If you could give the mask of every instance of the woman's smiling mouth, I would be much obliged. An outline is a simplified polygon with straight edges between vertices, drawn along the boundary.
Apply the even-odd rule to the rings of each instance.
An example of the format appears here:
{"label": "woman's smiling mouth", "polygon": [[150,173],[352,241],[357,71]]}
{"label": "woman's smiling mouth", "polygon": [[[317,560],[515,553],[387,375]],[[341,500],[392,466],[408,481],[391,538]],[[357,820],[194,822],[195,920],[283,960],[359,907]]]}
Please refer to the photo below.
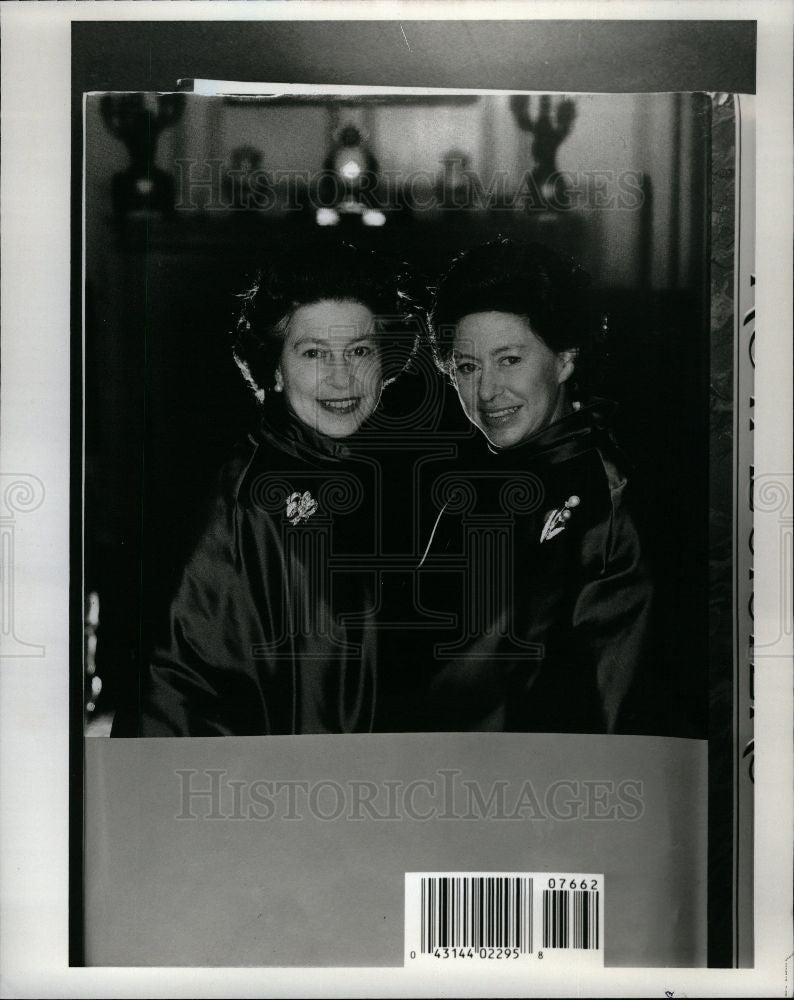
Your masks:
{"label": "woman's smiling mouth", "polygon": [[360,406],[360,397],[351,397],[343,399],[318,399],[318,403],[329,412],[339,415],[346,415],[355,411]]}
{"label": "woman's smiling mouth", "polygon": [[499,427],[509,422],[514,415],[521,409],[521,405],[512,406],[512,407],[490,410],[479,410],[484,424],[489,427]]}

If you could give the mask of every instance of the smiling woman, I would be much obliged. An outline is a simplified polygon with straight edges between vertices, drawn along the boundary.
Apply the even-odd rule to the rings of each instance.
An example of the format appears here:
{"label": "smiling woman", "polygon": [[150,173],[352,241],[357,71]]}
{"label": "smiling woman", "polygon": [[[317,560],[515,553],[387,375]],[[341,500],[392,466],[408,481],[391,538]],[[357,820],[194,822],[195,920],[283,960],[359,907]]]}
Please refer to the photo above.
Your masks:
{"label": "smiling woman", "polygon": [[292,316],[285,339],[280,362],[275,375],[275,389],[284,392],[287,403],[298,418],[318,432],[336,438],[350,435],[372,414],[379,401],[382,388],[382,369],[373,312],[360,302],[322,300],[316,303],[299,307]]}
{"label": "smiling woman", "polygon": [[575,371],[579,380],[589,327],[586,295],[590,277],[574,262],[561,257],[544,246],[501,239],[466,252],[456,259],[439,286],[433,313],[433,346],[439,368],[452,379],[466,415],[496,448],[505,449],[521,443],[572,411],[570,387]]}
{"label": "smiling woman", "polygon": [[479,427],[494,446],[504,448],[518,443],[564,415],[566,400],[564,385],[574,371],[574,351],[555,352],[533,332],[528,322],[522,316],[494,311],[467,315],[459,322],[454,341],[453,364],[454,380],[464,409],[469,419]]}
{"label": "smiling woman", "polygon": [[[542,245],[500,239],[460,254],[440,281],[432,316],[432,345],[438,367],[452,380],[467,418],[483,433],[489,447],[475,468],[457,465],[454,489],[444,499],[427,546],[419,589],[425,606],[468,624],[468,633],[442,645],[435,636],[423,641],[428,649],[418,729],[655,733],[663,720],[651,651],[653,585],[634,518],[633,499],[623,460],[608,427],[615,404],[583,397],[579,368],[588,337],[587,276],[579,266]],[[467,567],[461,584],[451,571],[462,561]]]}
{"label": "smiling woman", "polygon": [[305,248],[264,265],[244,295],[234,338],[234,357],[261,405],[258,423],[223,468],[196,541],[141,678],[141,703],[117,714],[112,735],[171,736],[242,735],[372,731],[393,726],[375,617],[379,597],[371,562],[379,550],[372,501],[380,487],[381,469],[372,452],[379,433],[370,423],[385,384],[398,377],[414,351],[419,316],[402,286],[397,269],[375,255],[342,245],[321,251]]}
{"label": "smiling woman", "polygon": [[[379,256],[343,243],[322,248],[304,247],[269,261],[258,271],[251,286],[244,292],[234,340],[234,357],[260,402],[272,401],[272,392],[284,393],[292,413],[299,421],[330,437],[344,437],[358,429],[376,409],[382,388],[394,380],[405,368],[416,347],[416,305],[406,291],[405,271]],[[341,422],[320,422],[323,416],[338,414],[352,419]]]}

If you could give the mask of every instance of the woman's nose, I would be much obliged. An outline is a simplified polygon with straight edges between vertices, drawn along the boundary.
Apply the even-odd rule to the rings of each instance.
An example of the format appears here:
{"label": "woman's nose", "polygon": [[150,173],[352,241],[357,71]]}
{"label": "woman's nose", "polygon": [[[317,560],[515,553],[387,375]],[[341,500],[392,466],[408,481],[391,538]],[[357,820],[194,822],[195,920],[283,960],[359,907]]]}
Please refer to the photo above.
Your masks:
{"label": "woman's nose", "polygon": [[347,388],[350,380],[350,363],[345,357],[341,356],[327,362],[325,380],[332,386],[340,389]]}
{"label": "woman's nose", "polygon": [[483,401],[488,401],[498,394],[499,388],[498,377],[493,369],[486,367],[482,371],[479,379],[478,388],[478,392],[479,398]]}

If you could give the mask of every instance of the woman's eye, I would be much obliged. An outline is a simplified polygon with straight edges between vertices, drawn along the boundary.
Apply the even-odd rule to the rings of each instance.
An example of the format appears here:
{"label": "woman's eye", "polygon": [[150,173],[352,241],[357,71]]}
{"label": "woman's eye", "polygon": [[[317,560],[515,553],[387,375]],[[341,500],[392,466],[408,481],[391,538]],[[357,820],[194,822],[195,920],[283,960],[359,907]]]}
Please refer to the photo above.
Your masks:
{"label": "woman's eye", "polygon": [[456,369],[458,374],[466,376],[470,375],[474,372],[475,368],[474,364],[469,362],[458,364]]}
{"label": "woman's eye", "polygon": [[505,366],[511,366],[520,363],[522,359],[520,356],[506,356],[501,359],[501,363]]}
{"label": "woman's eye", "polygon": [[303,357],[313,360],[319,359],[322,355],[322,352],[318,349],[314,348],[310,348],[303,352]]}
{"label": "woman's eye", "polygon": [[352,352],[354,357],[366,357],[372,353],[372,348],[366,345],[359,345],[354,348]]}

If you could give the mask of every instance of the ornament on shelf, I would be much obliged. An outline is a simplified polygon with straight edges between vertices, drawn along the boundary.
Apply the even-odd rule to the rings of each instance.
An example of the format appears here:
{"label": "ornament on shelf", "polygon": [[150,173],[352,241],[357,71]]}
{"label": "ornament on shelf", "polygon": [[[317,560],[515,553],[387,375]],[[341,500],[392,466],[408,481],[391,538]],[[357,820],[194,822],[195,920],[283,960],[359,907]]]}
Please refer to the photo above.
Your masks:
{"label": "ornament on shelf", "polygon": [[[554,98],[555,104],[552,112],[552,98],[549,94],[538,97],[517,94],[510,97],[510,106],[515,121],[520,129],[533,135],[531,151],[534,162],[531,174],[537,189],[546,201],[553,201],[556,186],[561,180],[556,161],[558,149],[571,132],[576,115],[576,106],[574,101],[566,97]],[[533,104],[538,101],[537,113],[533,114]]]}
{"label": "ornament on shelf", "polygon": [[471,163],[469,155],[459,148],[453,148],[445,153],[441,160],[441,170],[436,179],[435,190],[438,206],[444,208],[464,209],[472,207],[471,192]]}
{"label": "ornament on shelf", "polygon": [[183,114],[186,95],[178,93],[110,93],[103,96],[100,105],[100,111],[107,130],[126,145],[131,162],[126,170],[115,174],[112,179],[112,198],[114,213],[120,218],[165,214],[173,210],[175,197],[174,177],[155,165],[156,149],[160,133],[177,122]]}
{"label": "ornament on shelf", "polygon": [[358,127],[350,123],[341,128],[323,164],[324,172],[319,188],[320,203],[315,216],[319,226],[337,225],[342,216],[359,216],[364,225],[380,226],[386,223],[386,215],[379,209],[374,191],[378,181],[379,164]]}
{"label": "ornament on shelf", "polygon": [[262,153],[254,147],[246,145],[235,148],[231,151],[223,180],[223,206],[236,210],[251,211],[266,207],[272,194],[272,186],[269,176],[262,167]]}

